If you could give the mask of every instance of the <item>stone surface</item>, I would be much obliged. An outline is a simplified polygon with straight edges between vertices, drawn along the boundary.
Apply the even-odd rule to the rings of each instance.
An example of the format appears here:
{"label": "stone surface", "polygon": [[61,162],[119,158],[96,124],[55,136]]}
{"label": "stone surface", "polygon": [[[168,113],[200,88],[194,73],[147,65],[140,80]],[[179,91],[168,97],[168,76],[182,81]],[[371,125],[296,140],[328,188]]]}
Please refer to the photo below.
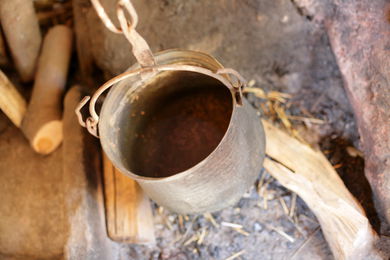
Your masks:
{"label": "stone surface", "polygon": [[39,256],[41,259],[58,258],[63,255],[63,247],[68,234],[68,227],[66,221],[66,213],[64,205],[64,191],[62,183],[62,148],[59,149],[49,156],[38,155],[33,151],[19,129],[10,124],[2,133],[0,139],[0,196],[1,200],[0,207],[0,257],[16,255],[25,259],[32,259]]}
{"label": "stone surface", "polygon": [[368,1],[346,1],[337,3],[335,13],[326,23],[331,43],[344,79],[345,87],[354,109],[364,150],[365,160],[365,173],[371,185],[377,204],[379,214],[390,223],[390,73],[390,58],[389,54],[390,46],[390,4],[388,0]]}
{"label": "stone surface", "polygon": [[[390,4],[388,0],[368,1],[335,1],[325,0],[321,1],[301,0],[295,0],[297,6],[310,15],[317,18],[318,22],[323,23],[329,35],[330,42],[344,80],[344,86],[353,107],[358,126],[365,157],[365,173],[372,188],[379,215],[390,224],[390,82],[390,60],[389,56],[390,42]],[[390,228],[386,226],[383,232],[389,234]]]}

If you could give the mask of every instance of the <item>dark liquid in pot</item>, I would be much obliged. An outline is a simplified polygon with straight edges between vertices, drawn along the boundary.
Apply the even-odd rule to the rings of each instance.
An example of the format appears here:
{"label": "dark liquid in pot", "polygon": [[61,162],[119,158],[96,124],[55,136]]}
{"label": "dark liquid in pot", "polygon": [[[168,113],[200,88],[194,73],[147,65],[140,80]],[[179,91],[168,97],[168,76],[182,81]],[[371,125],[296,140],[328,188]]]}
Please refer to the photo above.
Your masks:
{"label": "dark liquid in pot", "polygon": [[230,92],[223,86],[218,86],[201,87],[172,94],[164,99],[156,108],[149,112],[149,116],[145,115],[145,119],[141,127],[137,132],[132,151],[133,171],[140,175],[150,177],[166,177],[186,170],[194,166],[205,158],[216,148],[223,137],[228,127],[232,111],[232,98]]}

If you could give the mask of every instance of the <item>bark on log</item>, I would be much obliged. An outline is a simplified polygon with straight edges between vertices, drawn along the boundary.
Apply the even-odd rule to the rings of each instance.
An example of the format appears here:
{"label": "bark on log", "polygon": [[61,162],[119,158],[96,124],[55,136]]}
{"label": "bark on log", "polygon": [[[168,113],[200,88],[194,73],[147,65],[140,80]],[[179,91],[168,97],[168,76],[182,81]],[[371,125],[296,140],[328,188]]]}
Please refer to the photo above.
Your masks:
{"label": "bark on log", "polygon": [[0,70],[0,108],[14,124],[18,127],[20,127],[23,118],[25,114],[27,105],[26,102],[15,87],[9,80],[5,74]]}
{"label": "bark on log", "polygon": [[33,5],[33,1],[29,0],[14,0],[10,1],[0,1],[0,14],[2,27],[15,64],[22,80],[26,82],[31,81],[34,77],[37,60],[42,40],[39,26],[36,14]]}
{"label": "bark on log", "polygon": [[358,125],[365,156],[365,173],[372,188],[379,213],[390,225],[390,57],[389,53],[390,47],[390,2],[386,0],[368,0],[358,1],[351,0],[347,1],[333,1],[336,9],[332,17],[325,21],[331,44],[344,79],[345,87],[354,110]]}
{"label": "bark on log", "polygon": [[47,154],[53,151],[58,147],[62,140],[62,114],[61,105],[62,95],[65,87],[70,59],[72,46],[72,33],[71,29],[63,25],[58,25],[49,30],[45,37],[41,54],[39,61],[37,73],[32,95],[27,112],[22,124],[22,129],[24,133],[29,140],[31,145],[36,152],[43,154]]}

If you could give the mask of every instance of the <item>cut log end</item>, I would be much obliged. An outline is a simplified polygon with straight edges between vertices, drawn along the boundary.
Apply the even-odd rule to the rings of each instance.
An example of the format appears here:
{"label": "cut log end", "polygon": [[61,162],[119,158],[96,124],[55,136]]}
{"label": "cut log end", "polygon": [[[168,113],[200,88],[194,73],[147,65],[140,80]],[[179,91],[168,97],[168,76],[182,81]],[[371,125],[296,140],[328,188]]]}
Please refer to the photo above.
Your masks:
{"label": "cut log end", "polygon": [[54,120],[56,121],[50,121],[45,124],[37,131],[35,136],[34,137],[31,142],[31,145],[35,151],[41,154],[48,154],[52,152],[61,144],[63,137],[62,125],[62,121],[58,120]]}

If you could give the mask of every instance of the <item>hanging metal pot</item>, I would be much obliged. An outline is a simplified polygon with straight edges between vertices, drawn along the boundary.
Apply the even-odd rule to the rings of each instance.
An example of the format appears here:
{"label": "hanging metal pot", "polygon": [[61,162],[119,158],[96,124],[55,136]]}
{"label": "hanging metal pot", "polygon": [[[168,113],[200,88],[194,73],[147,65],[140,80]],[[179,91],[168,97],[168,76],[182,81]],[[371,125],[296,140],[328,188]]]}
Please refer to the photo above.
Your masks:
{"label": "hanging metal pot", "polygon": [[[226,69],[212,57],[203,53],[184,50],[170,50],[159,53],[153,56],[147,44],[134,29],[137,21],[136,14],[130,2],[123,0],[118,4],[118,16],[120,21],[126,19],[120,15],[126,9],[132,16],[132,23],[121,22],[121,30],[133,45],[133,52],[138,62],[127,71],[104,84],[92,97],[89,106],[91,116],[84,123],[79,112],[80,122],[94,135],[99,137],[104,151],[115,166],[123,173],[137,181],[148,196],[159,204],[175,212],[184,214],[193,213],[212,212],[234,204],[253,184],[261,169],[265,153],[265,140],[263,128],[254,110],[242,96],[242,89],[245,83],[242,77],[232,69]],[[95,104],[100,95],[114,84],[104,101],[99,118],[95,110]],[[95,0],[95,5],[100,16],[109,28],[107,19]],[[90,99],[86,97],[80,104],[78,110]]]}

